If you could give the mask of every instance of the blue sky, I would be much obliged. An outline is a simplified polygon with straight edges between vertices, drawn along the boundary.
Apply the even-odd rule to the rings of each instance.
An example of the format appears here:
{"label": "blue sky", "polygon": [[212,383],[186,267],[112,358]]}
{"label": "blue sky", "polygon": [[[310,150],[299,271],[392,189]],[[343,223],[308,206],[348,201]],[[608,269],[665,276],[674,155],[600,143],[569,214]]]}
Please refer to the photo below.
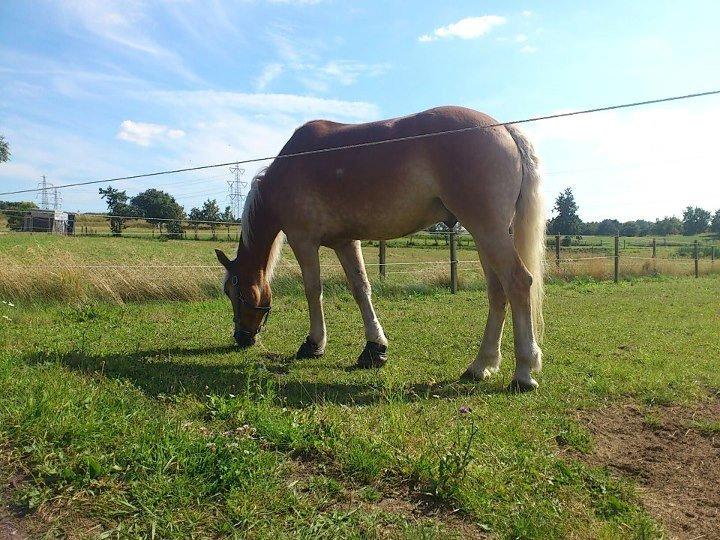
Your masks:
{"label": "blue sky", "polygon": [[[0,166],[0,191],[34,187],[43,173],[55,184],[275,154],[298,124],[317,117],[354,123],[407,114],[444,103],[475,107],[503,121],[581,108],[720,88],[720,40],[716,22],[720,17],[720,2],[467,2],[348,2],[340,0],[251,0],[195,2],[191,0],[67,0],[60,2],[6,0],[0,3],[0,131],[12,144],[13,160]],[[720,112],[720,96],[524,126],[544,161],[546,193],[551,200],[563,187],[573,186],[583,219],[657,217],[679,213],[686,204],[720,209],[720,183],[714,161]],[[168,189],[188,210],[209,196],[225,204],[227,169],[116,184],[132,194],[148,186]],[[101,210],[96,187],[64,190],[66,209]]]}

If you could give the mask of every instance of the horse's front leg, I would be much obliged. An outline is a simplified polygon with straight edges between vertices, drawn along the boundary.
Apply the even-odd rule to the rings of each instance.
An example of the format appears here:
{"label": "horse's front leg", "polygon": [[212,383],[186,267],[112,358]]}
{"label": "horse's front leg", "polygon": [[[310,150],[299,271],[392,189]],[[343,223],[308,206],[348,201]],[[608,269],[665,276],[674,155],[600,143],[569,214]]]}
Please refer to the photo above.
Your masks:
{"label": "horse's front leg", "polygon": [[354,297],[361,311],[365,330],[366,342],[365,348],[357,360],[357,366],[364,368],[381,367],[387,361],[387,340],[373,307],[371,300],[371,287],[366,272],[360,242],[354,239],[333,247],[343,267]]}
{"label": "horse's front leg", "polygon": [[291,246],[299,264],[300,264],[305,292],[308,305],[310,320],[310,332],[305,341],[300,347],[296,354],[296,358],[318,358],[324,354],[327,339],[322,300],[323,295],[318,250],[320,245],[305,242],[295,243],[291,242]]}

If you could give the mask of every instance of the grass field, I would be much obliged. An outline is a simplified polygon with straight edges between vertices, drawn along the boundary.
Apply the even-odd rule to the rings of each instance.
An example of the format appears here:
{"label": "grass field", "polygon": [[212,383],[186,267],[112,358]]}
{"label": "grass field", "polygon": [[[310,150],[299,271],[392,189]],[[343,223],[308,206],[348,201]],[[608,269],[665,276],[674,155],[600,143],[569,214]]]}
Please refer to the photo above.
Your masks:
{"label": "grass field", "polygon": [[[160,240],[156,238],[66,237],[42,234],[13,233],[0,236],[0,298],[16,301],[54,301],[99,300],[116,302],[154,300],[193,300],[216,298],[221,295],[220,284],[222,270],[215,257],[213,248],[221,248],[231,255],[237,244],[225,241]],[[449,252],[442,239],[434,244],[435,237],[428,237],[426,245],[416,238],[408,248],[408,238],[389,242],[387,253],[387,280],[382,283],[376,280],[376,288],[419,291],[449,286]],[[548,279],[566,281],[577,279],[607,280],[613,278],[613,259],[598,248],[592,251],[586,246],[585,251],[564,249],[560,266],[554,264],[555,251],[548,251]],[[694,274],[693,260],[660,252],[657,260],[649,259],[635,247],[628,247],[621,254],[620,275],[624,280],[641,276],[686,276]],[[458,251],[460,288],[473,290],[484,289],[483,273],[474,249],[463,246]],[[290,250],[286,249],[278,271],[279,279],[275,288],[297,290],[299,269]],[[342,285],[344,280],[338,261],[330,250],[322,249],[321,255],[322,272],[331,284]],[[365,243],[363,249],[370,278],[378,278],[378,248],[376,243]],[[707,256],[699,260],[699,274],[717,274],[720,270],[720,261],[712,262]]]}
{"label": "grass field", "polygon": [[[293,272],[280,276],[270,322],[257,347],[241,352],[232,346],[229,301],[206,295],[195,301],[106,302],[84,297],[0,303],[0,484],[9,486],[1,495],[12,511],[0,519],[31,536],[198,538],[238,537],[247,538],[655,538],[674,528],[646,502],[647,490],[593,457],[601,442],[585,419],[622,405],[637,408],[645,425],[657,428],[670,405],[693,411],[703,403],[715,403],[720,392],[718,278],[644,278],[615,283],[551,280],[548,288],[545,363],[539,392],[515,396],[504,391],[512,372],[511,328],[506,329],[503,369],[496,379],[484,384],[459,383],[457,378],[475,353],[488,305],[480,283],[451,296],[441,283],[393,280],[376,287],[376,306],[390,338],[390,362],[380,371],[351,370],[364,342],[361,321],[351,296],[330,267],[325,297],[330,342],[324,359],[295,361],[292,356],[307,330],[305,301]],[[35,235],[31,244],[3,237],[2,256],[34,261],[116,261],[121,245],[127,261],[211,263],[210,243],[72,239],[70,244]],[[719,436],[717,420],[693,413],[682,427],[708,439]],[[712,469],[716,456],[705,463]]]}

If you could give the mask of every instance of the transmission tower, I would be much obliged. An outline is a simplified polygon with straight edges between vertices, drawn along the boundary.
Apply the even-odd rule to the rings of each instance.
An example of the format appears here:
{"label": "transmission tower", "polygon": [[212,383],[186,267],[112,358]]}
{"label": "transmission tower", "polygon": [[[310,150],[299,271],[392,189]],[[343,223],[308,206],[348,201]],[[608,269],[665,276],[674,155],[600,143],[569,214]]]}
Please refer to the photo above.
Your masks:
{"label": "transmission tower", "polygon": [[39,192],[37,196],[40,198],[40,208],[44,210],[50,210],[50,203],[49,199],[50,195],[50,189],[52,188],[52,184],[48,183],[44,174],[42,180],[38,185]]}
{"label": "transmission tower", "polygon": [[243,181],[241,177],[246,171],[237,164],[229,168],[234,177],[227,181],[229,189],[229,193],[228,197],[230,201],[230,205],[234,216],[236,220],[240,219],[242,214],[244,198],[243,190],[247,187],[247,182]]}
{"label": "transmission tower", "polygon": [[62,204],[62,197],[59,191],[58,187],[52,187],[53,193],[52,192],[53,198],[53,208],[56,212],[57,211],[61,210]]}

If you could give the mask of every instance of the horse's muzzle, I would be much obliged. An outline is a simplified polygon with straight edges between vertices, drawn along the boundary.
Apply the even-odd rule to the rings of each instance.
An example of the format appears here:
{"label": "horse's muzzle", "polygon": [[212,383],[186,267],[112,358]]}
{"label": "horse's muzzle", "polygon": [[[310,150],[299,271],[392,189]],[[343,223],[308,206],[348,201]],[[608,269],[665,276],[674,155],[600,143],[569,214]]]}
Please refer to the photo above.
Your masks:
{"label": "horse's muzzle", "polygon": [[255,337],[249,332],[242,330],[236,330],[233,335],[236,342],[239,347],[243,348],[247,348],[255,344]]}

